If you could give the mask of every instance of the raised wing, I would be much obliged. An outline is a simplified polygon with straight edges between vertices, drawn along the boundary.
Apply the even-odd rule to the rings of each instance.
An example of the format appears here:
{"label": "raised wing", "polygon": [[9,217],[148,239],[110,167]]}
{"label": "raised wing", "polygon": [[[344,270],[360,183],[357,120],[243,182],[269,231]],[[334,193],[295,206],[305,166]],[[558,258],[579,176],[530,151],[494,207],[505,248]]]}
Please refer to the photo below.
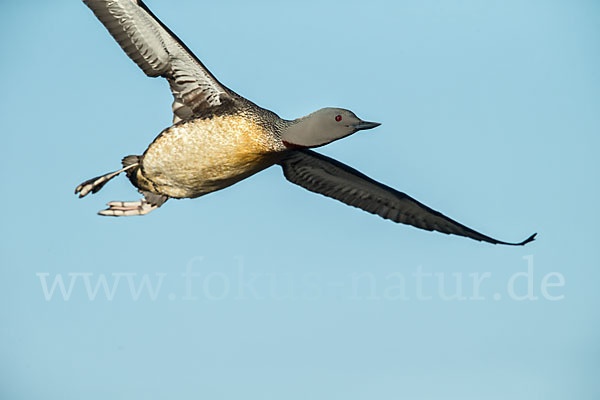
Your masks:
{"label": "raised wing", "polygon": [[163,24],[159,21],[141,0],[82,0],[90,8],[131,59],[150,77],[162,76],[168,80],[174,97],[173,107],[174,123],[201,114],[230,101],[236,95],[217,80],[187,47]]}
{"label": "raised wing", "polygon": [[497,240],[469,228],[422,204],[409,196],[392,188],[377,182],[356,170],[335,160],[310,150],[295,150],[289,156],[280,162],[285,176],[288,180],[309,190],[338,200],[347,204],[364,210],[395,222],[408,224],[426,230],[458,235],[495,244],[514,245],[523,245],[535,239],[536,233],[520,243],[510,243]]}

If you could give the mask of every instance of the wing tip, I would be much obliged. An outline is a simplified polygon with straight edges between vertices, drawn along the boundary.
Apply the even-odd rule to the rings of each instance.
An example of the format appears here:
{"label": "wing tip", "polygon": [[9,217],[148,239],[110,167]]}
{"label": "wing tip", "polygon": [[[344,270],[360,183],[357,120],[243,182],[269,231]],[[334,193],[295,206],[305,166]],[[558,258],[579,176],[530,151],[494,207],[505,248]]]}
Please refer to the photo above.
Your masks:
{"label": "wing tip", "polygon": [[530,242],[534,241],[537,235],[537,231],[536,233],[534,233],[524,241],[520,244],[523,245],[524,245]]}
{"label": "wing tip", "polygon": [[537,232],[531,235],[526,239],[521,242],[515,243],[503,243],[501,244],[506,244],[514,246],[523,246],[535,240],[536,236],[537,236]]}

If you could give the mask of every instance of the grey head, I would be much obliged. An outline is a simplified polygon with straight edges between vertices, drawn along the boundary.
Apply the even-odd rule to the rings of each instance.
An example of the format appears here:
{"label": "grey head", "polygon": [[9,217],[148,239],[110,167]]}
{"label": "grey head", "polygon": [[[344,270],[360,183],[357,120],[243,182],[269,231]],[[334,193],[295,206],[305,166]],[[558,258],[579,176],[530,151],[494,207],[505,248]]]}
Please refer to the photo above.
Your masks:
{"label": "grey head", "polygon": [[374,128],[380,125],[379,123],[364,121],[360,119],[351,111],[339,108],[323,108],[311,114],[293,121],[282,131],[282,141],[289,147],[300,147],[309,148],[318,147],[348,136],[360,130],[364,130]]}

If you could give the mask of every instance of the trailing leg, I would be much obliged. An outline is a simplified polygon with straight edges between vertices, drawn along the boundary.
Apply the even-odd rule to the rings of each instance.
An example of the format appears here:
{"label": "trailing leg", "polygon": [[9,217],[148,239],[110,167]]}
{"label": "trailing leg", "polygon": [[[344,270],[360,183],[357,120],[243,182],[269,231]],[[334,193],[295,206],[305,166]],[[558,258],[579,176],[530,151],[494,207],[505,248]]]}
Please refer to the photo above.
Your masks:
{"label": "trailing leg", "polygon": [[77,186],[75,190],[75,194],[79,194],[79,199],[85,196],[89,193],[95,193],[99,191],[106,183],[121,173],[126,171],[138,165],[138,163],[134,163],[132,164],[126,165],[121,169],[117,171],[111,172],[88,180],[84,182]]}
{"label": "trailing leg", "polygon": [[141,191],[145,198],[138,201],[114,201],[107,203],[108,208],[98,212],[99,215],[108,216],[125,216],[144,215],[158,208],[168,200],[167,196],[157,194],[151,192]]}

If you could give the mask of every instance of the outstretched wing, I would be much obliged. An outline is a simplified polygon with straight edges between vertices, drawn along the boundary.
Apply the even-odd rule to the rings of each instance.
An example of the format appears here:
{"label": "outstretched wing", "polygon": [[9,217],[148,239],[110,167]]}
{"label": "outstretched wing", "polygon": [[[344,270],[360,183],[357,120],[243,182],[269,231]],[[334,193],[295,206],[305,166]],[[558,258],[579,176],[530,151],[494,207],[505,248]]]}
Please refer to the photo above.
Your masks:
{"label": "outstretched wing", "polygon": [[356,170],[335,160],[310,150],[297,150],[291,152],[287,158],[280,162],[285,176],[288,180],[309,190],[338,200],[347,204],[364,210],[395,222],[409,224],[422,229],[463,236],[495,244],[514,245],[523,245],[533,240],[536,234],[519,243],[508,243],[491,238],[465,226],[424,205],[407,195],[392,188],[377,182]]}
{"label": "outstretched wing", "polygon": [[127,54],[149,77],[161,76],[168,80],[174,97],[173,107],[174,123],[204,112],[214,107],[218,107],[231,100],[236,94],[221,84],[185,45],[165,25],[161,23],[141,0],[82,0],[89,7]]}

